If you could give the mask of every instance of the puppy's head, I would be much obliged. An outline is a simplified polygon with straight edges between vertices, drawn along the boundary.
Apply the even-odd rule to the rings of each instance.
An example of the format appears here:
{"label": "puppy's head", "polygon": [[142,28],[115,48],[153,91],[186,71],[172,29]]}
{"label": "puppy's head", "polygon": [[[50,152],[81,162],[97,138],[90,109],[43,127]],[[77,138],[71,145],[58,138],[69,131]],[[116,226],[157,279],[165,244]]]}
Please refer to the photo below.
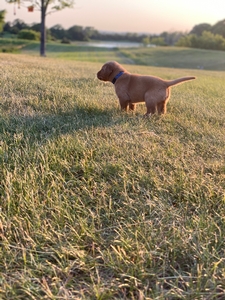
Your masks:
{"label": "puppy's head", "polygon": [[104,64],[101,69],[97,74],[97,78],[100,80],[105,81],[112,81],[112,80],[118,72],[122,71],[126,71],[125,70],[121,65],[114,61],[112,61]]}

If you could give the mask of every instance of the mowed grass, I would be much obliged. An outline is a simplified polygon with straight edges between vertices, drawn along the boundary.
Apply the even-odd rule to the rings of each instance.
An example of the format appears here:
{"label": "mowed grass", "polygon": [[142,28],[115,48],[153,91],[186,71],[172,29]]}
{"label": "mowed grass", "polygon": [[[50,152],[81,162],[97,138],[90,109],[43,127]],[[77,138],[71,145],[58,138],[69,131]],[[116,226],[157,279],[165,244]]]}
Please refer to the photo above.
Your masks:
{"label": "mowed grass", "polygon": [[[101,62],[103,63],[109,60],[116,60],[121,61],[121,55],[117,49],[110,49],[98,47],[94,47],[88,46],[88,43],[79,43],[79,42],[67,45],[68,44],[52,43],[54,42],[46,44],[46,52],[48,57],[52,58],[56,58],[66,60],[70,60],[92,62]],[[22,52],[26,54],[31,54],[36,56],[39,52],[40,45],[36,41],[23,47]]]}
{"label": "mowed grass", "polygon": [[145,106],[139,105],[136,113],[121,113],[112,84],[99,82],[95,76],[102,63],[57,60],[52,58],[42,58],[25,55],[0,54],[1,75],[0,88],[0,215],[0,299],[205,299],[224,299],[225,287],[224,233],[225,229],[225,104],[224,87],[225,73],[199,70],[170,69],[132,65],[127,66],[128,71],[154,75],[169,79],[190,75],[198,76],[196,80],[173,88],[167,116],[144,118]]}
{"label": "mowed grass", "polygon": [[178,68],[199,69],[225,71],[225,58],[224,51],[219,51],[199,49],[176,47],[154,47],[152,48],[144,48],[140,49],[138,48],[130,50],[131,49],[121,49],[121,54],[134,61],[136,64],[172,68]]}
{"label": "mowed grass", "polygon": [[[122,62],[139,65],[172,68],[180,68],[193,69],[225,71],[225,58],[224,51],[220,51],[199,49],[176,47],[154,47],[116,48],[109,48],[93,47],[89,46],[89,43],[75,42],[70,45],[51,42],[53,43],[47,43],[46,50],[48,57],[59,58],[65,60],[71,60],[93,62],[104,62],[112,60],[116,60],[122,63]],[[21,48],[21,52],[38,55],[40,46],[38,42],[27,42],[26,40],[27,45],[25,45]]]}

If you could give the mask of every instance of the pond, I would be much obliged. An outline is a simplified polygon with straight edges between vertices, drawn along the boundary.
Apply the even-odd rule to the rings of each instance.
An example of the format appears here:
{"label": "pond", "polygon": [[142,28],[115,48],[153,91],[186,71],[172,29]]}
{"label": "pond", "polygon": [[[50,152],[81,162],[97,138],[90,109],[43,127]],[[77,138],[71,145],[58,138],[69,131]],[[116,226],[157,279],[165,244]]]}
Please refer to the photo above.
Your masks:
{"label": "pond", "polygon": [[97,42],[90,41],[92,42],[85,42],[81,43],[81,45],[93,47],[108,48],[127,48],[140,47],[144,45],[142,43],[132,42],[108,41],[101,41]]}

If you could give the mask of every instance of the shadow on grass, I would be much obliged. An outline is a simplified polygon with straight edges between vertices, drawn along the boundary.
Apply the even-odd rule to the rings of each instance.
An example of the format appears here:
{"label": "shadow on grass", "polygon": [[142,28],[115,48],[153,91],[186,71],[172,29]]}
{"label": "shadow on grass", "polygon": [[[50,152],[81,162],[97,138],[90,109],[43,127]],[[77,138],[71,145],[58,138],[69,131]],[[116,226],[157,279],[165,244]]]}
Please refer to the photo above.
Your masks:
{"label": "shadow on grass", "polygon": [[117,112],[115,108],[109,109],[100,108],[96,108],[96,106],[88,106],[86,107],[78,106],[69,111],[65,112],[56,114],[50,114],[31,116],[24,116],[16,115],[12,116],[6,120],[2,119],[0,121],[0,135],[3,137],[1,138],[9,140],[14,139],[15,135],[22,135],[24,138],[29,139],[29,143],[40,142],[55,138],[56,138],[62,135],[71,134],[79,130],[87,130],[91,128],[102,127],[108,127],[115,123],[113,117]]}

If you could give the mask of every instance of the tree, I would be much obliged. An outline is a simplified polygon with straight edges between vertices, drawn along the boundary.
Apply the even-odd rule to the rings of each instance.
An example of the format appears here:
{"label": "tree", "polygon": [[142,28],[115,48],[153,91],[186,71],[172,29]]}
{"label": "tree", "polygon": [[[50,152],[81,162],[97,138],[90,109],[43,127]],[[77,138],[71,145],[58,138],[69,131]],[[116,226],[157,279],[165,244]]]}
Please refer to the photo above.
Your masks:
{"label": "tree", "polygon": [[45,51],[45,45],[46,37],[45,24],[46,16],[51,13],[58,11],[59,11],[65,8],[69,8],[73,7],[74,1],[75,0],[34,0],[36,1],[30,0],[6,0],[7,3],[17,3],[21,6],[26,5],[29,1],[30,5],[28,7],[32,6],[35,10],[39,10],[41,12],[41,16],[40,43],[40,55],[42,56],[46,56]]}
{"label": "tree", "polygon": [[55,25],[49,29],[51,34],[51,37],[52,35],[54,39],[63,40],[61,39],[66,38],[66,32],[64,28],[59,24],[57,24]]}
{"label": "tree", "polygon": [[83,28],[84,27],[75,25],[71,27],[67,30],[67,31],[69,39],[72,40],[84,41],[84,35]]}
{"label": "tree", "polygon": [[3,32],[11,32],[11,23],[10,22],[6,22],[3,27]]}
{"label": "tree", "polygon": [[163,32],[158,36],[161,37],[164,39],[165,45],[174,45],[181,37],[185,35],[185,33],[177,31],[173,31],[175,32]]}
{"label": "tree", "polygon": [[97,31],[92,27],[88,26],[90,27],[85,27],[84,30],[84,39],[87,41],[93,36],[95,35]]}
{"label": "tree", "polygon": [[147,36],[142,39],[142,44],[145,46],[143,47],[147,47],[150,43],[150,38],[151,37]]}
{"label": "tree", "polygon": [[211,31],[211,25],[207,23],[200,23],[202,24],[195,25],[192,30],[191,30],[189,34],[194,34],[198,36],[201,36],[204,31]]}
{"label": "tree", "polygon": [[166,45],[165,41],[163,37],[152,37],[150,40],[151,44],[161,46],[166,46]]}
{"label": "tree", "polygon": [[5,10],[1,10],[3,11],[0,11],[0,35],[3,30],[4,21],[5,15]]}
{"label": "tree", "polygon": [[222,20],[216,23],[216,24],[212,26],[211,31],[212,33],[222,35],[225,39],[225,19],[223,20]]}
{"label": "tree", "polygon": [[199,38],[196,34],[190,34],[186,36],[181,38],[176,44],[176,46],[187,47],[204,49],[219,50],[225,50],[225,40],[222,35],[216,34],[214,35],[212,32],[206,31],[205,30]]}

